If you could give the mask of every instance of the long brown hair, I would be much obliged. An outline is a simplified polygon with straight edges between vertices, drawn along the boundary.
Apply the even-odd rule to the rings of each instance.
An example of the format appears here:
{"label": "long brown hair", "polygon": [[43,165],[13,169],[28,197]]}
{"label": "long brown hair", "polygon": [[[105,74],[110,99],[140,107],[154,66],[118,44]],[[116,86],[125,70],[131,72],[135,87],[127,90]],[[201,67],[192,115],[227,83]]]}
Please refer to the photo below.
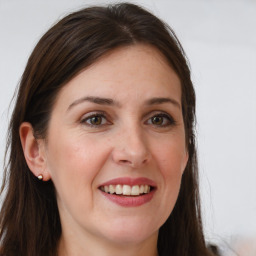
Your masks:
{"label": "long brown hair", "polygon": [[48,124],[56,97],[60,89],[77,74],[96,61],[107,52],[118,47],[140,43],[151,45],[160,50],[180,79],[182,87],[182,107],[186,137],[186,143],[189,154],[189,160],[183,175],[180,192],[175,208],[159,232],[158,247],[159,255],[187,256],[210,255],[206,248],[202,229],[198,185],[197,161],[194,134],[195,112],[195,94],[191,80],[189,67],[182,47],[171,28],[146,10],[133,4],[124,3],[103,7],[90,7],[71,14],[61,20],[48,31],[37,44],[29,59],[20,83],[16,101],[9,127],[8,141],[6,150],[9,160],[5,165],[5,170],[2,191],[6,189],[6,194],[0,214],[0,227],[1,253],[6,256],[18,255],[23,256],[56,256],[59,239],[61,235],[61,225],[56,201],[54,185],[51,181],[45,182],[38,181],[30,171],[25,160],[19,136],[19,128],[22,122],[30,122],[33,126],[35,138],[46,138]]}

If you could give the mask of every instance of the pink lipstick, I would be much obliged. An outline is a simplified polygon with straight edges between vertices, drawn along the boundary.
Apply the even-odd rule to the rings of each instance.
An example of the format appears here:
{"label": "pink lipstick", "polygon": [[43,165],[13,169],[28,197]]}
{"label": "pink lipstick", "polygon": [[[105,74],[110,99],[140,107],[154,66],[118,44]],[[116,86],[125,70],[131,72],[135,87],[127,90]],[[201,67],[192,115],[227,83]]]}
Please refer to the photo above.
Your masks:
{"label": "pink lipstick", "polygon": [[150,179],[143,177],[137,178],[123,177],[113,179],[101,184],[99,188],[101,192],[106,198],[115,203],[121,206],[128,207],[133,207],[142,205],[150,201],[153,197],[156,190],[156,183]]}

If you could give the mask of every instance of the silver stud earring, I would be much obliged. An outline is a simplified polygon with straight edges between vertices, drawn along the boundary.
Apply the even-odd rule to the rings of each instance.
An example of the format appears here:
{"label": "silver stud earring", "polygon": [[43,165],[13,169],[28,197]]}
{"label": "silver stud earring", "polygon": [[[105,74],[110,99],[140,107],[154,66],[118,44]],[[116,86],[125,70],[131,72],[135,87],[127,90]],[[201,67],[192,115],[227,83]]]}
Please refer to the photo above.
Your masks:
{"label": "silver stud earring", "polygon": [[40,176],[39,174],[37,178],[40,180],[44,179],[43,178],[43,175],[41,173]]}

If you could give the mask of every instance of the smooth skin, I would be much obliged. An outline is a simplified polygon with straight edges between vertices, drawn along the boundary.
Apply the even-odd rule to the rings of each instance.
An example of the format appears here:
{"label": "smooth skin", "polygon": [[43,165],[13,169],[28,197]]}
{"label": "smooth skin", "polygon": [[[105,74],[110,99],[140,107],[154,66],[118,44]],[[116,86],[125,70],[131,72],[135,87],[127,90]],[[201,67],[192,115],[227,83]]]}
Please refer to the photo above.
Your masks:
{"label": "smooth skin", "polygon": [[[33,135],[33,129],[29,123],[23,123],[20,128],[20,135],[26,160],[30,169],[36,176],[42,173],[44,182],[51,178],[55,186],[62,228],[62,234],[59,246],[59,256],[82,256],[87,255],[94,256],[145,256],[157,256],[157,244],[158,230],[172,212],[179,192],[182,175],[188,160],[188,155],[185,143],[185,135],[181,103],[181,87],[179,78],[158,50],[150,46],[138,44],[116,49],[101,58],[74,78],[63,87],[58,96],[53,108],[46,139],[36,140]],[[144,177],[151,179],[156,183],[156,190],[151,201],[137,207],[127,207],[121,206],[111,201],[99,190],[99,186],[105,182],[119,177],[129,177],[133,178]]]}

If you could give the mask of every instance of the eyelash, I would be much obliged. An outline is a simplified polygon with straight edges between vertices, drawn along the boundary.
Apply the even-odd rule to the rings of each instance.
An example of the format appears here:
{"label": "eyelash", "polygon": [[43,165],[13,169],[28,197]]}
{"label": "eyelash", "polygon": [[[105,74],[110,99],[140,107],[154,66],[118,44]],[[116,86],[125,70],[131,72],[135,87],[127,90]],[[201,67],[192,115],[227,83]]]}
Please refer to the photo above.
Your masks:
{"label": "eyelash", "polygon": [[[176,123],[174,119],[169,114],[165,113],[158,113],[156,114],[155,114],[148,119],[147,118],[147,122],[151,121],[151,124],[156,127],[163,128],[170,126],[174,126]],[[154,124],[152,123],[153,119],[154,118],[161,118],[163,119],[163,123],[165,122],[164,126],[163,124],[158,124],[160,125]]]}
{"label": "eyelash", "polygon": [[[99,128],[106,125],[110,125],[113,124],[109,121],[104,112],[94,112],[96,113],[91,113],[90,115],[83,118],[80,122],[81,123],[88,126],[92,127]],[[155,127],[161,128],[165,128],[169,126],[173,126],[177,123],[176,122],[169,114],[165,113],[156,113],[146,120],[146,124],[152,125]],[[104,119],[105,121],[105,122],[103,125],[101,121],[100,124],[93,124],[91,123],[93,118],[96,118],[94,117]],[[166,123],[164,125],[160,124],[153,124],[153,118],[162,118],[162,123]]]}
{"label": "eyelash", "polygon": [[[108,121],[105,113],[101,112],[93,112],[95,113],[91,113],[90,115],[83,118],[81,118],[83,119],[79,122],[85,125],[87,125],[91,127],[99,128],[100,126],[104,126],[108,124],[110,124],[112,123]],[[102,124],[102,123],[96,125],[96,124],[89,123],[88,121],[93,120],[91,119],[96,117],[99,118],[104,119],[106,120],[106,124]]]}

